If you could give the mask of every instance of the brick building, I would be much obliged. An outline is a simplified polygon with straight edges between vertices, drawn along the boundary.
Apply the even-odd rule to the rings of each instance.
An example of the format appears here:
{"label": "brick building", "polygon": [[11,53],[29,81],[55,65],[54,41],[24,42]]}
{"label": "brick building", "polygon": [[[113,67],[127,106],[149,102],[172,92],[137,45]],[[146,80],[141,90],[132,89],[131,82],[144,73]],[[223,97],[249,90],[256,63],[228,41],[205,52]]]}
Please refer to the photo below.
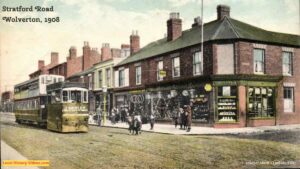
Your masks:
{"label": "brick building", "polygon": [[[89,111],[95,111],[96,107],[98,107],[100,103],[105,105],[107,111],[110,111],[112,101],[110,101],[110,97],[113,86],[113,66],[121,61],[126,58],[130,54],[130,50],[129,45],[125,44],[121,44],[121,49],[114,48],[110,48],[109,43],[103,43],[101,50],[101,61],[95,63],[87,69],[76,73],[68,77],[67,80],[73,82],[78,82],[85,83],[89,90]],[[103,102],[103,86],[107,87],[109,94],[107,100],[104,104]],[[101,73],[99,76],[99,71]]]}
{"label": "brick building", "polygon": [[59,61],[59,54],[56,52],[51,52],[51,60],[49,64],[47,65],[45,65],[45,61],[43,60],[39,60],[38,63],[38,70],[34,72],[29,75],[30,79],[32,79],[39,76],[40,75],[45,74],[49,74],[49,69],[57,65],[58,65]]}
{"label": "brick building", "polygon": [[118,107],[128,106],[131,113],[140,113],[145,117],[153,112],[159,121],[170,121],[184,105],[192,105],[193,115],[193,123],[197,125],[204,125],[218,127],[237,127],[271,125],[289,124],[300,123],[300,96],[300,36],[289,34],[268,31],[234,19],[230,17],[230,7],[221,4],[217,8],[217,19],[203,25],[203,56],[201,50],[201,19],[195,17],[195,22],[190,29],[182,31],[182,21],[177,13],[171,13],[170,18],[167,22],[167,37],[151,43],[140,49],[134,51],[132,55],[114,67],[115,74],[114,105]]}
{"label": "brick building", "polygon": [[50,74],[61,75],[67,78],[75,74],[86,70],[90,68],[96,63],[100,62],[101,58],[101,56],[99,53],[97,48],[90,48],[89,43],[85,41],[84,43],[82,56],[77,56],[77,51],[76,47],[72,46],[69,50],[69,56],[66,57],[66,62],[60,63],[59,65],[58,58],[58,53],[52,52],[51,55],[51,63],[45,66],[43,60],[39,60],[38,65],[38,70],[30,74],[31,79],[40,75],[45,74]]}

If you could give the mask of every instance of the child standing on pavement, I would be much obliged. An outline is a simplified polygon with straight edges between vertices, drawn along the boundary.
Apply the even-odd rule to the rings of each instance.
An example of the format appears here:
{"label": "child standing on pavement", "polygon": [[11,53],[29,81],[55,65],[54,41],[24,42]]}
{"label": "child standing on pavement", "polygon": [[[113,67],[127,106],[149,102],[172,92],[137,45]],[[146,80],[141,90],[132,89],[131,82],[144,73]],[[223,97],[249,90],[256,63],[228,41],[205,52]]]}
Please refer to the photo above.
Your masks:
{"label": "child standing on pavement", "polygon": [[153,130],[154,125],[155,121],[155,117],[152,113],[150,116],[150,126],[151,126],[150,130]]}

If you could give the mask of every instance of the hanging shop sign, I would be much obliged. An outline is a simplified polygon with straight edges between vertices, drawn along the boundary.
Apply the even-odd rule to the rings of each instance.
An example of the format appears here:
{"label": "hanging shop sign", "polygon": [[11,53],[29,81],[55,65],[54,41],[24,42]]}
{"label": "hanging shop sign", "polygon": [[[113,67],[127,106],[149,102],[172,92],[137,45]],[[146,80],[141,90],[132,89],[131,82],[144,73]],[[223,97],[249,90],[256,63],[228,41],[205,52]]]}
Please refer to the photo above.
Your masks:
{"label": "hanging shop sign", "polygon": [[210,84],[205,84],[204,88],[206,92],[208,92],[212,91],[212,85]]}
{"label": "hanging shop sign", "polygon": [[160,78],[161,77],[165,77],[166,75],[166,71],[160,70],[159,73]]}

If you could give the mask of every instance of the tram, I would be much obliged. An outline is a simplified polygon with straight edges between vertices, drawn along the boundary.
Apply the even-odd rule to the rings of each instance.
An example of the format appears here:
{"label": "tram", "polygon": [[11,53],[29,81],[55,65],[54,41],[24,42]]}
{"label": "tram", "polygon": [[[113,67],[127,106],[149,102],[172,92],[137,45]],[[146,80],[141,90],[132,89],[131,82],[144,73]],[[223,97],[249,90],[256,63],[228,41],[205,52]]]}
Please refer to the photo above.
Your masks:
{"label": "tram", "polygon": [[84,84],[76,83],[64,82],[64,77],[57,75],[41,75],[38,77],[19,84],[15,85],[14,89],[15,111],[16,123],[25,123],[36,124],[39,126],[46,126],[47,129],[59,132],[88,132],[88,91]]}
{"label": "tram", "polygon": [[88,132],[88,116],[89,118],[88,109],[88,90],[83,83],[65,82],[60,82],[53,84],[47,86],[47,90],[48,98],[49,103],[47,107],[48,116],[47,125],[47,129],[56,131],[61,132]]}

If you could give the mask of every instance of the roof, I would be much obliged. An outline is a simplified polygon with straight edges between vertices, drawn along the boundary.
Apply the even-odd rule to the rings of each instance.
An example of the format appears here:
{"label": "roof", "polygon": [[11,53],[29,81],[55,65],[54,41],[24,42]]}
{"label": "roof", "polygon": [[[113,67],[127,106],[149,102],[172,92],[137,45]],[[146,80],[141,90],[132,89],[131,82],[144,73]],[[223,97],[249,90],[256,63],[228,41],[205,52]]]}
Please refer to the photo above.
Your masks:
{"label": "roof", "polygon": [[38,80],[39,78],[40,77],[36,77],[32,79],[30,79],[21,83],[15,85],[15,88],[18,87],[22,86],[26,84],[29,84]]}
{"label": "roof", "polygon": [[76,77],[85,75],[90,73],[94,71],[94,67],[92,67],[88,69],[80,72],[76,73],[73,75],[69,77],[68,78],[68,79]]}
{"label": "roof", "polygon": [[[204,36],[203,38],[204,42],[215,40],[241,39],[246,40],[250,40],[268,43],[284,44],[284,45],[300,47],[300,36],[296,35],[274,32],[268,31],[225,16],[222,20],[215,20],[211,22],[204,24]],[[162,39],[153,42],[147,45],[141,49],[136,53],[132,55],[115,66],[119,66],[138,61],[169,52],[177,50],[183,48],[201,43],[201,26],[197,26],[190,29],[183,31],[181,36],[177,39],[172,41],[167,41],[166,37]]]}
{"label": "roof", "polygon": [[51,91],[64,88],[74,87],[83,88],[87,89],[87,87],[85,83],[75,82],[57,82],[59,83],[55,83],[47,85],[47,91]]}

